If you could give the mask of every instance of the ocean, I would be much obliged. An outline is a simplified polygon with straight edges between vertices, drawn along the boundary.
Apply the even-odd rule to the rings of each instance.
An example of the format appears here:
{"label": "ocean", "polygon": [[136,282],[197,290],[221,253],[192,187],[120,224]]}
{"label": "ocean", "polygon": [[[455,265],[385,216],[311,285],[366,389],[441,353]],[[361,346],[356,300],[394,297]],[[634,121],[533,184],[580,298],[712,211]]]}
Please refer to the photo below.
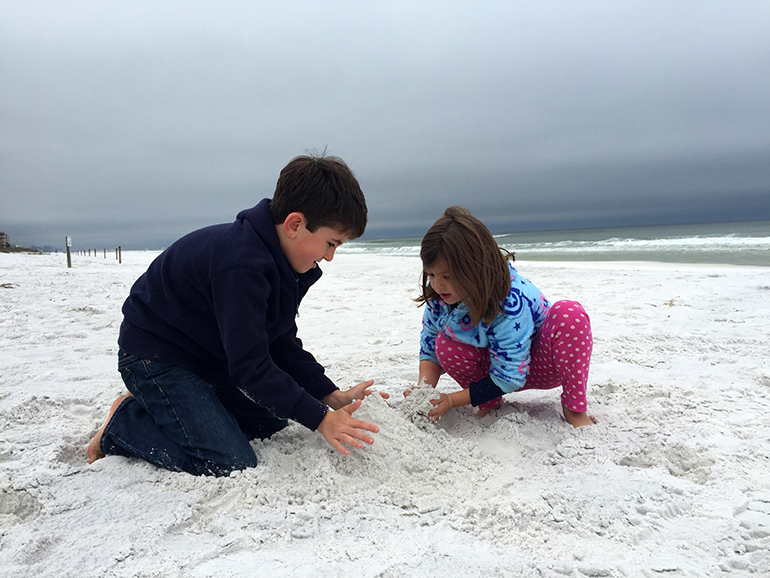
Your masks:
{"label": "ocean", "polygon": [[[703,263],[757,266],[770,266],[770,221],[670,225],[497,234],[495,238],[500,246],[514,253],[517,260],[526,261],[651,261],[681,263]],[[339,248],[340,253],[367,253],[387,255],[419,255],[420,238],[395,238],[351,241]]]}

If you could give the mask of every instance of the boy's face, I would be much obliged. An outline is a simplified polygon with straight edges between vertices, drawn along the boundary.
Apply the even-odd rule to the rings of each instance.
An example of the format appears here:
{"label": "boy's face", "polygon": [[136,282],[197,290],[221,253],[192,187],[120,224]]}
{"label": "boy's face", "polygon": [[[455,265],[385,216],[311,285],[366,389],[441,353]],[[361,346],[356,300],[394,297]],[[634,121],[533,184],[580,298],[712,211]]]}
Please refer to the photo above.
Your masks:
{"label": "boy's face", "polygon": [[320,227],[314,232],[310,232],[302,221],[295,230],[293,237],[290,242],[285,244],[283,248],[287,260],[294,271],[298,273],[304,273],[314,268],[320,260],[332,261],[336,250],[339,246],[348,240],[348,235],[329,227]]}

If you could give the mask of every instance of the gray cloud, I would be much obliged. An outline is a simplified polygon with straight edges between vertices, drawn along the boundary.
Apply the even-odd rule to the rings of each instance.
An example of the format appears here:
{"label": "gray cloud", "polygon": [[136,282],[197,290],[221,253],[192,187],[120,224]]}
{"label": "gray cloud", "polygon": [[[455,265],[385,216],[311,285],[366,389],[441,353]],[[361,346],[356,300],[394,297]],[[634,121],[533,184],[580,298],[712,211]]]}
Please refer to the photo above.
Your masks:
{"label": "gray cloud", "polygon": [[770,10],[765,2],[419,2],[385,3],[335,2],[123,2],[119,3],[18,1],[0,2],[3,69],[0,84],[0,227],[18,244],[58,244],[66,233],[85,245],[162,246],[199,225],[231,220],[238,211],[271,194],[280,168],[293,157],[315,147],[345,158],[359,177],[370,206],[370,234],[420,234],[448,204],[465,204],[497,230],[580,227],[728,219],[770,219],[770,38]]}

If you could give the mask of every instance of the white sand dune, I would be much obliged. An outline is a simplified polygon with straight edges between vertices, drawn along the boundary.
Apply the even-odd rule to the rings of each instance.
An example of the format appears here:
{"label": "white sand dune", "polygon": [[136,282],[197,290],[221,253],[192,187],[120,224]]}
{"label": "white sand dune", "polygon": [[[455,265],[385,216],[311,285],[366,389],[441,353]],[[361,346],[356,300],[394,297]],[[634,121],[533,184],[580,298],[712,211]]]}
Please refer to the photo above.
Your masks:
{"label": "white sand dune", "polygon": [[[552,299],[573,298],[582,302],[592,319],[595,343],[588,400],[597,425],[574,430],[561,419],[557,391],[511,394],[503,408],[480,420],[465,408],[450,411],[436,427],[424,421],[424,395],[405,401],[399,393],[415,382],[421,310],[414,306],[420,266],[418,258],[339,254],[300,307],[300,336],[342,388],[372,377],[393,399],[368,398],[357,415],[381,426],[374,445],[345,457],[333,452],[319,435],[294,424],[267,441],[253,443],[261,465],[222,479],[167,472],[137,460],[109,457],[87,466],[84,447],[104,419],[109,404],[124,388],[115,367],[120,308],[130,286],[157,253],[126,252],[120,265],[112,258],[75,256],[70,270],[63,255],[0,254],[0,577],[82,577],[333,577],[493,576],[550,577],[770,576],[770,268],[622,263],[518,263],[518,268]],[[446,377],[438,385],[443,392],[457,387]]]}

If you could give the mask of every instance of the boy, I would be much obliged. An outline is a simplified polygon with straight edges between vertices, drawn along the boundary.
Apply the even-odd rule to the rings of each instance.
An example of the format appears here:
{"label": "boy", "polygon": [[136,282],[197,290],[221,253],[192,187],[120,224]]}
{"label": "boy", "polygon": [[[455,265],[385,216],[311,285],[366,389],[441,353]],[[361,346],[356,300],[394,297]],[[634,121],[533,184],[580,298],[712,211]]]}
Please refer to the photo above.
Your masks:
{"label": "boy", "polygon": [[344,392],[338,389],[298,338],[295,317],[301,299],[322,274],[316,263],[322,260],[332,261],[337,246],[364,233],[367,216],[365,200],[356,178],[344,162],[339,158],[301,156],[292,160],[280,173],[274,196],[239,214],[234,223],[207,227],[182,237],[163,252],[136,282],[123,306],[124,319],[119,332],[119,370],[129,392],[113,401],[105,423],[87,447],[89,464],[107,454],[134,456],[170,470],[209,475],[228,475],[231,471],[258,465],[249,439],[269,437],[292,419],[322,434],[328,443],[346,456],[350,452],[342,443],[358,448],[374,440],[362,430],[377,433],[378,427],[353,417],[373,381],[364,382]]}

